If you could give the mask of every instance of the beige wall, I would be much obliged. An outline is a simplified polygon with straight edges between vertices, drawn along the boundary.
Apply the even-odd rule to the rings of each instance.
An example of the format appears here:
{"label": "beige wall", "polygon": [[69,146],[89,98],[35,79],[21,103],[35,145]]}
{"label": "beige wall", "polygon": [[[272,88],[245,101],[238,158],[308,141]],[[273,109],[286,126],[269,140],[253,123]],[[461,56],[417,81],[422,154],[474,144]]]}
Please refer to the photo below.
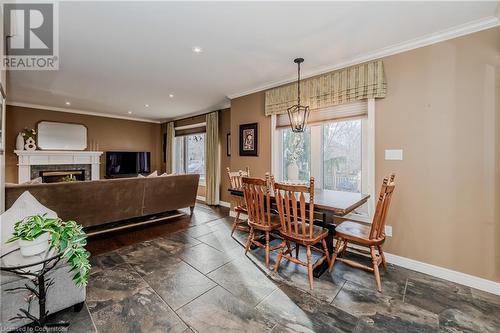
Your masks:
{"label": "beige wall", "polygon": [[[253,94],[241,97],[231,100],[231,168],[233,170],[243,170],[249,166],[251,175],[263,177],[265,173],[270,171],[271,167],[271,124],[270,117],[265,116],[264,112],[265,92],[259,92]],[[239,156],[239,126],[242,124],[258,122],[258,157],[248,156]]]}
{"label": "beige wall", "polygon": [[[17,157],[13,152],[15,148],[15,141],[17,134],[26,127],[31,128],[35,128],[37,122],[44,120],[78,123],[86,125],[88,129],[88,139],[98,143],[99,150],[104,151],[116,150],[131,151],[151,151],[151,156],[152,170],[161,169],[161,130],[159,124],[102,117],[44,110],[12,106],[8,106],[6,118],[7,123],[6,140],[6,182],[17,183]],[[105,164],[104,155],[101,158],[101,177],[105,176]]]}
{"label": "beige wall", "polygon": [[[386,242],[387,252],[492,280],[500,281],[500,227],[499,202],[500,190],[499,143],[500,27],[384,58],[388,87],[387,98],[376,101],[376,178],[378,187],[384,175],[394,171],[397,175],[397,185],[387,224],[393,225],[393,237]],[[231,168],[237,169],[249,166],[254,175],[261,176],[271,168],[270,143],[270,118],[264,117],[264,93],[260,92],[231,100],[232,149]],[[259,157],[238,157],[238,129],[240,124],[259,121]],[[384,161],[384,149],[404,149],[404,161]]]}
{"label": "beige wall", "polygon": [[[377,181],[391,171],[397,172],[397,187],[388,223],[393,226],[393,237],[387,242],[387,251],[399,255],[493,280],[500,281],[499,269],[500,259],[495,253],[495,243],[499,243],[498,232],[499,215],[495,216],[495,171],[499,160],[495,153],[495,137],[500,129],[495,126],[495,103],[499,103],[495,79],[500,70],[500,27],[390,57],[384,59],[388,85],[388,96],[376,102],[376,169]],[[387,161],[383,159],[384,149],[399,148],[404,150],[404,161]]]}

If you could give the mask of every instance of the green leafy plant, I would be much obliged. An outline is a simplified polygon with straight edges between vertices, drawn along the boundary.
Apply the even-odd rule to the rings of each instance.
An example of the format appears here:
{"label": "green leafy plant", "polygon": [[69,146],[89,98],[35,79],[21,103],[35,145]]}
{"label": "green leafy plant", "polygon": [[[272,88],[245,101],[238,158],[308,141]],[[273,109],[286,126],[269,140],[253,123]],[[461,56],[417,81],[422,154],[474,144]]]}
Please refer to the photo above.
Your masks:
{"label": "green leafy plant", "polygon": [[77,180],[75,176],[73,175],[66,175],[68,176],[64,176],[62,179],[63,182],[76,182]]}
{"label": "green leafy plant", "polygon": [[77,286],[84,286],[87,284],[91,267],[89,261],[90,253],[84,248],[87,244],[86,235],[81,225],[74,221],[63,221],[59,218],[49,218],[44,215],[29,216],[17,222],[14,226],[13,236],[7,242],[13,242],[17,240],[22,240],[31,241],[43,234],[47,232],[51,234],[51,247],[58,249],[71,267],[71,272],[75,272],[73,280]]}

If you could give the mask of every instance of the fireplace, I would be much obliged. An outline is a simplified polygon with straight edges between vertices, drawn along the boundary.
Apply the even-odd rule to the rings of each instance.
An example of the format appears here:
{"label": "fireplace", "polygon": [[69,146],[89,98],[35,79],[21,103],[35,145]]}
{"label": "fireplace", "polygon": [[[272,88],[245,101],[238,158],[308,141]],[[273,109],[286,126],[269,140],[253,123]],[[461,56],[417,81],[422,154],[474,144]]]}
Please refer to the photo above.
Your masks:
{"label": "fireplace", "polygon": [[85,181],[85,172],[84,168],[79,170],[47,170],[45,171],[43,170],[39,172],[39,176],[42,177],[42,183],[49,183],[69,181]]}

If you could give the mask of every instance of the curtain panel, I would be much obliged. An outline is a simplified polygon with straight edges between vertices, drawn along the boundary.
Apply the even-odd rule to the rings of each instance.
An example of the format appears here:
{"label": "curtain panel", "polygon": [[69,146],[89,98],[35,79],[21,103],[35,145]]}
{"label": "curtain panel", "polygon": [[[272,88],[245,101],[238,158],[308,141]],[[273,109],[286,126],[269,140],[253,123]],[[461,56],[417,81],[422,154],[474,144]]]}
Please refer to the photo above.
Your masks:
{"label": "curtain panel", "polygon": [[[301,81],[301,100],[304,105],[308,105],[313,113],[316,110],[370,98],[385,98],[387,86],[384,70],[383,62],[378,60],[330,72]],[[297,83],[292,83],[287,85],[271,89],[266,91],[265,106],[265,112],[266,116],[286,113],[288,108],[296,104],[297,98]]]}
{"label": "curtain panel", "polygon": [[165,146],[166,166],[166,173],[169,174],[173,173],[173,148],[175,136],[174,122],[168,122],[166,125],[166,142]]}
{"label": "curtain panel", "polygon": [[206,205],[219,205],[219,189],[220,165],[219,142],[219,121],[218,112],[213,112],[206,115],[206,126],[205,147],[206,187]]}

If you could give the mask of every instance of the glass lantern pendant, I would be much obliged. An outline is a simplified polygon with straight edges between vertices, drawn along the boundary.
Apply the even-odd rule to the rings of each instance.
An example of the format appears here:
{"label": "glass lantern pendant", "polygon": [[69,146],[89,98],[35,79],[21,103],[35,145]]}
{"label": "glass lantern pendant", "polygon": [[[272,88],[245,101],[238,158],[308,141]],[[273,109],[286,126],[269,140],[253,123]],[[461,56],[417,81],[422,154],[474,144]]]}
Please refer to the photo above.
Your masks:
{"label": "glass lantern pendant", "polygon": [[290,125],[293,132],[304,132],[306,124],[309,114],[309,106],[302,106],[300,103],[300,64],[305,60],[302,58],[296,58],[294,61],[298,67],[297,94],[297,104],[292,106],[287,109],[290,121]]}

